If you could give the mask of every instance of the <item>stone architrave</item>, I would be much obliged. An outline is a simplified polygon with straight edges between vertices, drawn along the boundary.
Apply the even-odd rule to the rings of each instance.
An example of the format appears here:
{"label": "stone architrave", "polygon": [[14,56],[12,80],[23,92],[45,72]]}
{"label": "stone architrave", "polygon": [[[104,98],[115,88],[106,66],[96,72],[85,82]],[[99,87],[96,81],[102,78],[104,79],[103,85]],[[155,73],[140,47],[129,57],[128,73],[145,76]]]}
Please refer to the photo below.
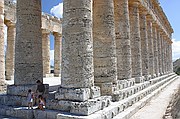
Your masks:
{"label": "stone architrave", "polygon": [[129,6],[128,0],[114,0],[115,10],[115,25],[116,41],[116,45],[117,63],[117,70],[118,80],[130,79],[132,76],[131,58],[131,53],[130,36],[130,27],[129,14],[129,10],[128,6]]}
{"label": "stone architrave", "polygon": [[50,31],[48,30],[42,30],[42,50],[43,64],[43,76],[46,77],[46,75],[50,74]]}
{"label": "stone architrave", "polygon": [[154,70],[156,77],[159,76],[159,71],[158,58],[158,52],[157,41],[158,43],[157,38],[157,24],[155,23],[153,23],[152,32],[153,30],[153,40],[154,54]]}
{"label": "stone architrave", "polygon": [[42,40],[41,21],[41,0],[17,0],[17,9],[16,16],[17,14],[16,33],[15,52],[15,64],[14,83],[16,85],[25,85],[36,84],[37,79],[38,80],[43,81],[43,72],[42,53]]}
{"label": "stone architrave", "polygon": [[6,22],[7,28],[7,42],[6,57],[6,63],[5,61],[6,65],[5,63],[6,73],[6,80],[9,80],[14,79],[14,65],[15,49],[15,40],[16,34],[15,23],[12,23],[8,22],[7,24]]}
{"label": "stone architrave", "polygon": [[0,3],[0,91],[4,90],[5,80],[5,60],[4,45],[4,0],[1,0]]}
{"label": "stone architrave", "polygon": [[160,28],[157,32],[158,46],[158,57],[159,71],[160,75],[162,75],[162,55],[161,57],[162,53],[162,47],[161,42],[162,38]]}
{"label": "stone architrave", "polygon": [[149,61],[148,46],[148,42],[147,29],[147,20],[146,18],[147,12],[140,12],[140,27],[141,43],[141,48],[142,64],[142,75],[146,78],[144,79],[148,80],[149,74],[149,69],[148,65]]}
{"label": "stone architrave", "polygon": [[73,0],[64,0],[63,4],[64,9],[63,18],[63,39],[64,39],[62,43],[62,63],[61,86],[65,88],[89,88],[94,85],[94,77],[93,56],[93,49],[92,28],[92,0],[77,0],[79,1]]}
{"label": "stone architrave", "polygon": [[147,23],[147,29],[148,41],[148,45],[149,59],[148,68],[149,66],[149,73],[152,79],[154,76],[154,59],[153,61],[154,57],[154,53],[153,40],[152,25],[152,21],[150,17],[151,16],[148,16]]}
{"label": "stone architrave", "polygon": [[142,74],[142,68],[141,51],[141,42],[140,31],[139,14],[139,4],[138,2],[134,2],[130,4],[130,21],[131,37],[131,45],[132,61],[132,78],[135,78],[136,83],[139,83],[143,81]]}
{"label": "stone architrave", "polygon": [[[94,60],[94,77],[95,85],[96,85],[100,86],[102,95],[112,94],[112,87],[113,83],[116,83],[117,77],[117,67],[116,50],[115,35],[114,16],[114,4],[112,0],[105,0],[107,1],[101,0],[95,0],[93,4],[93,40]],[[110,83],[109,86],[104,86],[108,84],[106,83]],[[107,91],[107,88],[110,87],[109,91]]]}
{"label": "stone architrave", "polygon": [[61,73],[61,69],[60,71],[61,67],[61,59],[62,61],[61,57],[62,45],[62,35],[56,32],[53,33],[54,37],[54,76],[59,77]]}

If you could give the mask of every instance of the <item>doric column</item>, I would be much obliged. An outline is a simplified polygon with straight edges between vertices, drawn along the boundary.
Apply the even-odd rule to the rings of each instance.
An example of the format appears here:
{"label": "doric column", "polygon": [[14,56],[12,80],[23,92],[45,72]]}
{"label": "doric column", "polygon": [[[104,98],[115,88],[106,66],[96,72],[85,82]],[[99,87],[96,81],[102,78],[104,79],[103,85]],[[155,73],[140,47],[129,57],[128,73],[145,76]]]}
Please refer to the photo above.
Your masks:
{"label": "doric column", "polygon": [[148,68],[149,66],[149,73],[152,78],[154,77],[154,59],[153,61],[154,57],[154,53],[153,40],[152,26],[152,22],[151,18],[149,18],[151,16],[149,16],[147,21],[147,29],[148,41],[148,45],[149,59]]}
{"label": "doric column", "polygon": [[41,21],[41,1],[39,0],[32,1],[30,0],[17,0],[17,8],[16,6],[17,11],[16,16],[17,14],[16,33],[15,52],[15,68],[14,81],[15,85],[23,85],[36,84],[36,80],[38,80],[42,81],[43,79],[43,75],[42,56],[42,40]]}
{"label": "doric column", "polygon": [[158,65],[159,68],[159,72],[161,76],[162,74],[162,49],[161,42],[162,38],[161,33],[161,29],[158,29],[157,32],[157,39],[158,53],[158,61],[159,67]]}
{"label": "doric column", "polygon": [[135,79],[137,83],[142,82],[142,69],[141,52],[141,43],[140,32],[139,15],[139,10],[138,6],[139,4],[138,2],[134,2],[130,4],[130,21],[131,37],[131,45],[132,61],[132,77],[135,78]]}
{"label": "doric column", "polygon": [[147,13],[145,12],[141,12],[140,15],[140,27],[141,43],[141,48],[142,64],[142,74],[145,78],[147,81],[149,78],[149,70],[148,66],[149,60],[148,47],[148,43],[147,28],[147,22],[146,17]]}
{"label": "doric column", "polygon": [[4,46],[4,0],[1,0],[0,3],[0,68],[1,66],[0,71],[0,91],[4,90],[5,80],[5,63],[4,59],[5,61]]}
{"label": "doric column", "polygon": [[117,63],[117,71],[118,79],[121,80],[126,79],[130,79],[132,76],[131,57],[131,53],[130,36],[130,27],[129,14],[129,10],[128,5],[129,7],[128,0],[114,0],[115,10],[115,23],[116,41],[116,45]]}
{"label": "doric column", "polygon": [[[173,70],[173,66],[172,53],[172,43],[171,41],[170,48],[170,71],[172,74]],[[170,40],[171,40],[171,39],[170,38]]]}
{"label": "doric column", "polygon": [[[114,4],[112,0],[105,0],[107,1],[101,0],[95,0],[93,4],[93,39],[94,59],[94,75],[95,85],[96,85],[100,86],[102,95],[112,94],[112,87],[113,83],[115,83],[117,79],[117,65],[116,52],[115,35],[114,16]],[[108,87],[109,89],[109,90],[107,89]]]}
{"label": "doric column", "polygon": [[169,39],[168,37],[167,47],[167,51],[168,57],[167,55],[168,61],[168,65],[167,72],[170,73],[170,46],[169,48],[170,44]]}
{"label": "doric column", "polygon": [[153,34],[153,40],[154,54],[154,67],[155,75],[158,76],[159,76],[159,71],[158,58],[158,54],[157,41],[158,43],[157,38],[157,27],[156,23],[154,23],[152,28]]}
{"label": "doric column", "polygon": [[90,0],[80,0],[76,1],[72,0],[64,0],[64,4],[63,25],[63,36],[64,42],[62,42],[62,77],[62,82],[61,86],[63,87],[70,88],[86,88],[90,87],[94,85],[94,79],[93,54],[93,50],[92,29],[92,1]]}
{"label": "doric column", "polygon": [[15,38],[16,34],[15,23],[12,23],[8,22],[7,24],[6,22],[7,28],[7,44],[6,55],[6,59],[5,64],[6,62],[5,66],[6,70],[6,80],[9,80],[14,79],[14,59],[15,55],[14,57],[15,53]]}
{"label": "doric column", "polygon": [[164,62],[163,60],[164,64],[163,66],[164,70],[164,74],[166,74],[166,68],[167,64],[166,57],[166,36],[164,34],[163,45],[163,56]]}
{"label": "doric column", "polygon": [[163,52],[165,51],[164,48],[165,50],[164,41],[165,41],[164,37],[165,37],[163,32],[162,37],[161,43],[162,49],[162,56],[161,54],[162,60],[162,73],[165,74],[165,61],[164,57],[165,53]]}
{"label": "doric column", "polygon": [[165,47],[165,73],[169,72],[168,71],[168,52],[167,41],[167,37],[166,35],[165,45],[164,43]]}
{"label": "doric column", "polygon": [[49,73],[50,75],[50,31],[48,30],[42,30],[42,50],[43,64],[43,76],[46,77]]}
{"label": "doric column", "polygon": [[54,76],[59,77],[60,77],[61,71],[61,59],[62,61],[61,57],[62,45],[62,35],[59,33],[55,32],[53,33],[54,37]]}

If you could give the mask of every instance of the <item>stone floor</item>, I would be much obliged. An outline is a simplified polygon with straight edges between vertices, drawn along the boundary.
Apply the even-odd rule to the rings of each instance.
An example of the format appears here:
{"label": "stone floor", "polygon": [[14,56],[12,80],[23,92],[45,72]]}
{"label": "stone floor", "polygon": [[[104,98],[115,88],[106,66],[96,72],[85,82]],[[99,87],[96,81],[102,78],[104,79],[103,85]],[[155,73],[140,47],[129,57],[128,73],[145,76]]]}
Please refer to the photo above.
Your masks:
{"label": "stone floor", "polygon": [[165,113],[167,107],[171,99],[171,97],[175,89],[178,89],[178,87],[180,84],[180,77],[172,83],[163,90],[160,94],[155,97],[154,96],[150,102],[146,104],[146,106],[139,110],[137,113],[133,115],[130,119],[162,119],[162,118]]}

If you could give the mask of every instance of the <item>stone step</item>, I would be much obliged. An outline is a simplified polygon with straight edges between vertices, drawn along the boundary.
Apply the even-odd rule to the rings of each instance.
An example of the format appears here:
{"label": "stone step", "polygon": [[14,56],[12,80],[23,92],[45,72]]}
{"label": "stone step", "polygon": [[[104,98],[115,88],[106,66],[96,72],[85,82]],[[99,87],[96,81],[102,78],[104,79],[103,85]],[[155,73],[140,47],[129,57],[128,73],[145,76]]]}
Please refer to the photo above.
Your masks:
{"label": "stone step", "polygon": [[142,90],[152,85],[153,85],[158,82],[164,79],[166,79],[166,78],[174,75],[174,73],[172,73],[167,75],[166,75],[152,79],[148,81],[144,81],[146,82],[136,84],[130,87],[127,87],[115,92],[113,96],[112,97],[113,101],[119,101],[123,99],[125,99],[134,94],[137,93]]}
{"label": "stone step", "polygon": [[113,119],[128,119],[133,115],[139,110],[145,106],[153,97],[157,95],[165,88],[171,83],[178,78],[176,77],[174,77],[174,78],[167,82],[163,85],[158,88],[158,89],[154,91],[150,94],[145,97],[141,100],[136,103],[132,106],[128,108],[114,117]]}
{"label": "stone step", "polygon": [[176,79],[176,75],[171,75],[171,76],[154,84],[130,96],[129,97],[118,102],[111,102],[111,104],[107,107],[88,116],[83,116],[77,115],[70,113],[64,112],[62,111],[45,109],[44,111],[33,109],[35,110],[28,110],[27,107],[14,107],[2,105],[0,105],[0,115],[4,115],[16,117],[21,118],[30,119],[34,118],[35,119],[78,119],[119,119],[126,119],[136,112],[141,108],[149,101],[150,101],[152,97],[156,95],[171,82]]}
{"label": "stone step", "polygon": [[0,115],[0,119],[19,119],[21,118],[12,117],[8,116]]}

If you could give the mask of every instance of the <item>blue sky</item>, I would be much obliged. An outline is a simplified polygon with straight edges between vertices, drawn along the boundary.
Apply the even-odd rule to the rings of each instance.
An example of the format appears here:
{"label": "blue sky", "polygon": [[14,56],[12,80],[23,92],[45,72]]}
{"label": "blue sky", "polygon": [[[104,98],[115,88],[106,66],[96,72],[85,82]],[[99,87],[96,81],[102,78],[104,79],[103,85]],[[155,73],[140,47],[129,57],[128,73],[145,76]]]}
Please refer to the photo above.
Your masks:
{"label": "blue sky", "polygon": [[[160,4],[162,7],[170,23],[174,30],[173,36],[172,39],[174,43],[173,44],[173,60],[180,58],[180,22],[179,24],[180,18],[180,13],[177,12],[180,12],[180,0],[159,0]],[[62,4],[59,4],[64,0],[42,0],[42,11],[56,16],[59,17],[63,16],[62,15]],[[53,53],[53,49],[54,49],[53,45],[54,45],[53,37],[51,35],[51,53]]]}

